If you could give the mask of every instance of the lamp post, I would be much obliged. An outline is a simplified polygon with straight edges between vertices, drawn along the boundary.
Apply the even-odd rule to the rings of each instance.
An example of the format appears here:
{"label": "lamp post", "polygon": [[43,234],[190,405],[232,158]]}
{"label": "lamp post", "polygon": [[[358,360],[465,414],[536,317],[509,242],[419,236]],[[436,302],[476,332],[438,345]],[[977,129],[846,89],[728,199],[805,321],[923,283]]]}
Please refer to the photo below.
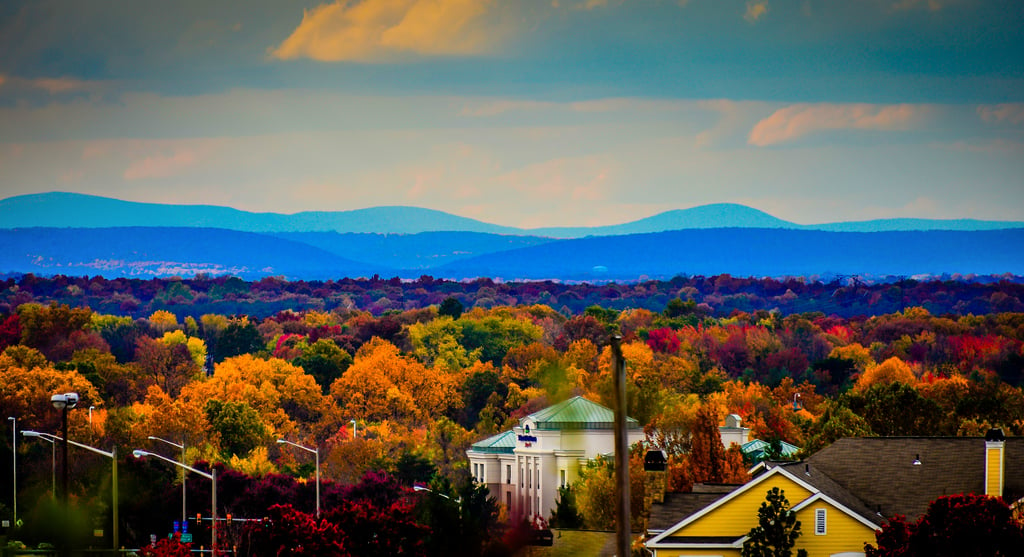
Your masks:
{"label": "lamp post", "polygon": [[62,431],[63,435],[62,452],[62,505],[65,516],[64,555],[68,555],[70,551],[70,530],[69,526],[70,510],[68,506],[69,496],[69,491],[68,434],[68,411],[77,405],[79,398],[78,393],[65,393],[51,395],[51,402],[55,408],[62,412]]}
{"label": "lamp post", "polygon": [[112,504],[112,533],[113,547],[116,552],[119,548],[119,508],[117,452],[115,445],[110,452],[108,452],[91,446],[54,435],[33,431],[27,430],[22,432],[23,436],[43,439],[53,443],[59,441],[65,444],[65,448],[69,444],[107,457],[112,459],[112,486],[111,490]]}
{"label": "lamp post", "polygon": [[92,427],[93,421],[93,411],[95,408],[95,406],[90,406],[88,410],[89,425]]}
{"label": "lamp post", "polygon": [[16,424],[17,420],[16,417],[9,417],[8,419],[12,424],[12,459],[13,495],[13,523],[16,528],[17,526],[17,454],[16,443],[17,435]]}
{"label": "lamp post", "polygon": [[25,437],[31,437],[43,440],[51,444],[51,470],[52,480],[51,497],[56,499],[56,492],[55,451],[58,438],[54,436],[33,431],[23,431],[22,434]]}
{"label": "lamp post", "polygon": [[[186,508],[186,477],[187,471],[183,467],[181,471],[182,477],[182,524],[184,524],[187,519]],[[162,442],[175,447],[181,450],[181,461],[185,462],[185,444],[184,437],[181,444],[154,436],[148,436],[148,439]]]}
{"label": "lamp post", "polygon": [[357,436],[357,420],[353,419],[349,421],[352,424],[353,428],[353,438],[354,440]]}
{"label": "lamp post", "polygon": [[141,458],[151,456],[175,465],[211,480],[212,484],[211,508],[212,526],[211,536],[212,556],[217,557],[217,507],[216,498],[217,490],[216,469],[211,467],[211,472],[207,473],[183,463],[174,460],[155,453],[141,450],[134,450],[132,455],[136,458]]}
{"label": "lamp post", "polygon": [[316,468],[316,515],[319,519],[321,510],[320,499],[320,474],[319,453],[318,448],[310,448],[282,439],[277,439],[277,443],[290,445],[312,453],[315,455]]}

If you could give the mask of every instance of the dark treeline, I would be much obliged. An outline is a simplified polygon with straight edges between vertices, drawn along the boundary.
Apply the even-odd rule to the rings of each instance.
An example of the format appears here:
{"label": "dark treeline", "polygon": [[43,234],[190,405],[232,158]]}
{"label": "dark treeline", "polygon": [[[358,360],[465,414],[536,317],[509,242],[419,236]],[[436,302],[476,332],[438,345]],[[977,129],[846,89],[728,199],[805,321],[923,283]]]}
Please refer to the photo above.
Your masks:
{"label": "dark treeline", "polygon": [[0,281],[0,312],[8,313],[21,304],[55,302],[72,306],[86,306],[103,313],[141,318],[161,309],[182,316],[212,313],[263,318],[284,311],[356,309],[378,314],[430,307],[454,296],[467,308],[544,304],[568,316],[580,314],[593,304],[615,310],[634,309],[662,310],[671,299],[693,300],[708,315],[727,316],[734,312],[778,311],[785,315],[814,311],[845,317],[891,313],[910,307],[923,307],[933,314],[981,314],[1024,311],[1024,286],[1019,277],[1009,276],[921,281],[899,277],[874,283],[857,277],[835,278],[827,281],[802,278],[742,278],[728,275],[677,277],[670,280],[627,283],[563,283],[551,281],[506,283],[486,278],[459,282],[423,276],[412,282],[396,278],[345,279],[322,281],[289,281],[275,276],[252,282],[235,277],[198,275],[193,278],[141,279],[63,276],[45,277],[28,274]]}

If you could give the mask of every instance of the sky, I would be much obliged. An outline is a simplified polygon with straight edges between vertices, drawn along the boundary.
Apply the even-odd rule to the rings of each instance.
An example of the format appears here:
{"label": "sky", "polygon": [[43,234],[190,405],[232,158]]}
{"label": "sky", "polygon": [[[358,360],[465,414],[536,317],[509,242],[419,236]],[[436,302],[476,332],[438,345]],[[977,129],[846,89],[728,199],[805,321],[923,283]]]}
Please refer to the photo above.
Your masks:
{"label": "sky", "polygon": [[0,197],[52,191],[77,192],[145,202],[224,205],[257,212],[344,210],[390,205],[422,206],[502,225],[523,227],[607,225],[709,203],[741,203],[801,224],[903,217],[1024,221],[1024,7],[1020,0],[338,0],[175,0],[5,0],[0,3]]}

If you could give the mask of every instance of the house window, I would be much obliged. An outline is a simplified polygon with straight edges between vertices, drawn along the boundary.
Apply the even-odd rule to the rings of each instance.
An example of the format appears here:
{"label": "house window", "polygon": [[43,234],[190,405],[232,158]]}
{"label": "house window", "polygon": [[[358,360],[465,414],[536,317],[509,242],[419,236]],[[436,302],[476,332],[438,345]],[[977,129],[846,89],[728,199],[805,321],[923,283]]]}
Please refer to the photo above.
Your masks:
{"label": "house window", "polygon": [[564,470],[560,470],[560,483],[563,488],[566,486],[566,470],[562,469]]}
{"label": "house window", "polygon": [[826,509],[820,508],[815,510],[815,535],[826,535],[827,529]]}
{"label": "house window", "polygon": [[510,485],[512,484],[511,464],[507,464],[506,467],[507,481],[506,483]]}
{"label": "house window", "polygon": [[506,504],[508,512],[511,514],[512,510],[512,495],[511,491],[507,492],[506,493]]}
{"label": "house window", "polygon": [[473,466],[473,479],[478,481],[479,478],[478,473],[478,464],[474,463]]}

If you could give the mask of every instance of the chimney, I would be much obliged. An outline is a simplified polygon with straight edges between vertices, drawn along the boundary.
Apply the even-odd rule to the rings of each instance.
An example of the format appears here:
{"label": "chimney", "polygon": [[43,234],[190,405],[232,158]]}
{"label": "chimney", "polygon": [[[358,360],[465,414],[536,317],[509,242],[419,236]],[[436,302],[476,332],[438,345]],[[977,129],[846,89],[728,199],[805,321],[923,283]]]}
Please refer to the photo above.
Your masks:
{"label": "chimney", "polygon": [[988,431],[985,437],[985,494],[999,497],[1003,496],[1005,461],[1005,437],[1001,429],[992,428]]}
{"label": "chimney", "polygon": [[644,460],[645,480],[645,491],[645,508],[649,508],[650,503],[663,503],[667,487],[667,457],[664,450],[651,450],[646,453]]}

